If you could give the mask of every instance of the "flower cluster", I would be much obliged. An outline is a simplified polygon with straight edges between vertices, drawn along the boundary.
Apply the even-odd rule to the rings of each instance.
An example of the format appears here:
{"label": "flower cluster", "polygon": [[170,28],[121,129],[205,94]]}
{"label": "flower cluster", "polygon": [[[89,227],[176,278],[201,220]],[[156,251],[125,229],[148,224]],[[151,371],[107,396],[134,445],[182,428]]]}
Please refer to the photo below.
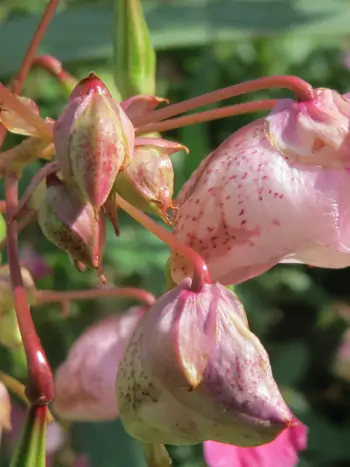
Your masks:
{"label": "flower cluster", "polygon": [[[204,444],[204,453],[209,467],[232,467],[276,465],[292,467],[297,463],[298,453],[306,448],[307,428],[291,413],[274,379],[268,355],[262,343],[250,329],[246,312],[238,296],[226,287],[259,275],[281,262],[300,262],[323,268],[342,268],[350,265],[350,214],[347,201],[350,195],[349,150],[350,98],[329,89],[314,89],[299,78],[287,76],[263,78],[216,91],[183,102],[155,109],[168,101],[154,96],[154,54],[140,9],[134,6],[126,15],[124,2],[120,14],[130,25],[120,42],[128,51],[121,66],[127,75],[117,77],[123,101],[116,100],[95,72],[77,82],[51,57],[36,58],[36,65],[48,69],[69,91],[68,102],[57,120],[41,118],[36,103],[0,85],[0,122],[8,131],[27,136],[22,143],[1,154],[0,169],[6,185],[5,205],[9,264],[0,267],[0,342],[9,347],[22,344],[29,364],[26,396],[31,404],[27,421],[28,431],[14,459],[21,459],[31,443],[38,447],[32,458],[45,458],[38,441],[45,431],[49,401],[60,420],[96,421],[120,418],[128,434],[145,444],[145,457],[151,467],[166,467],[171,462],[163,445]],[[17,244],[17,222],[37,221],[45,238],[69,255],[78,270],[96,269],[103,283],[108,281],[101,268],[106,239],[105,216],[109,218],[117,236],[121,235],[117,209],[122,209],[167,244],[171,251],[167,266],[168,290],[157,299],[141,289],[101,287],[94,290],[63,292],[37,290],[30,271],[20,266]],[[78,338],[53,378],[27,306],[59,301],[65,313],[71,300],[110,296],[134,296],[145,303],[96,322]],[[198,122],[265,109],[270,113],[240,129],[206,156],[173,201],[174,172],[170,156],[186,147],[162,138],[159,132]],[[296,100],[258,101],[182,117],[177,115],[225,98],[269,87],[290,88],[296,95]],[[37,158],[48,161],[33,178],[19,201],[17,184],[24,167]],[[0,385],[2,414],[0,428],[10,429],[8,394]],[[41,260],[34,263],[23,257],[23,264],[39,275],[49,273],[51,269]],[[170,233],[146,214],[153,214],[173,228]],[[148,44],[149,55],[139,49],[139,43]]]}

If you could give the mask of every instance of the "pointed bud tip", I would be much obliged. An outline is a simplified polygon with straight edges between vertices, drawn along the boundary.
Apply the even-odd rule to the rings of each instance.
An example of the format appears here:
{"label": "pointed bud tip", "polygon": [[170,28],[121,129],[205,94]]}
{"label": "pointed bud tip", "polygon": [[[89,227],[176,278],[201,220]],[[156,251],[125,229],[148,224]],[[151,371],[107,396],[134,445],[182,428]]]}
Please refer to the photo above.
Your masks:
{"label": "pointed bud tip", "polygon": [[108,89],[105,85],[93,71],[88,76],[84,78],[76,85],[71,94],[69,99],[70,101],[78,97],[85,96],[93,92],[96,93],[106,95],[112,97]]}

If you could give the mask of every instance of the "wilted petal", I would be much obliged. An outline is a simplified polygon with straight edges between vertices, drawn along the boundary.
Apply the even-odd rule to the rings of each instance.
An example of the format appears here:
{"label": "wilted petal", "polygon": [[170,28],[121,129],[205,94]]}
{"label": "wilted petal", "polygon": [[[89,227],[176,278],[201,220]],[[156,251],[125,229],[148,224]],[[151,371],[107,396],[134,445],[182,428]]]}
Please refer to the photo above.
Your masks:
{"label": "wilted petal", "polygon": [[298,464],[298,453],[306,449],[307,441],[307,426],[299,423],[288,428],[270,443],[262,446],[251,448],[241,448],[236,446],[209,441],[204,442],[204,454],[208,467],[271,467],[272,465],[280,467],[296,467]]}
{"label": "wilted petal", "polygon": [[225,287],[219,284],[205,285],[199,294],[190,290],[191,281],[187,278],[183,283],[160,298],[142,317],[131,338],[119,367],[117,379],[117,391],[120,416],[127,431],[134,437],[150,443],[175,444],[194,444],[210,439],[245,446],[255,446],[272,441],[291,421],[291,416],[273,379],[268,356],[260,342],[248,329],[245,312],[237,297]]}
{"label": "wilted petal", "polygon": [[61,417],[71,420],[108,420],[117,418],[118,410],[115,392],[115,380],[119,364],[128,341],[144,310],[138,307],[133,307],[126,313],[121,315],[108,317],[93,325],[84,333],[80,336],[71,349],[66,360],[58,369],[56,373],[55,383],[56,393],[54,401],[54,408]]}
{"label": "wilted petal", "polygon": [[[265,133],[265,119],[261,119],[244,127],[230,137],[210,155],[205,159],[179,193],[176,203],[179,208],[174,217],[174,233],[178,239],[190,246],[202,256],[207,263],[212,278],[224,284],[238,283],[262,273],[287,257],[316,266],[340,268],[350,264],[350,174],[348,170],[327,169],[298,163],[291,160],[272,147]],[[192,273],[190,262],[173,252],[171,266],[172,278],[177,283]]]}
{"label": "wilted petal", "polygon": [[160,98],[155,96],[147,95],[137,95],[125,100],[120,104],[122,108],[127,115],[131,122],[135,118],[146,114],[150,112],[156,108],[160,103],[168,103],[168,99]]}
{"label": "wilted petal", "polygon": [[[5,127],[10,132],[23,135],[36,136],[40,138],[41,134],[38,131],[36,127],[31,125],[24,119],[11,109],[7,108],[0,104],[0,121]],[[32,100],[26,97],[16,96],[19,101],[31,111],[39,116],[39,110],[37,104]]]}

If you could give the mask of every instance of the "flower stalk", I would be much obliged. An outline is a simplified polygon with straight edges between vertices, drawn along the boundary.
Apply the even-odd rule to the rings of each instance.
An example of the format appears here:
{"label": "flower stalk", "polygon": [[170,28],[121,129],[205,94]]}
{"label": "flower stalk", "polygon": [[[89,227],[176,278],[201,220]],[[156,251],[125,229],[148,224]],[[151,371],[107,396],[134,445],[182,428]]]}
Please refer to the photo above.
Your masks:
{"label": "flower stalk", "polygon": [[117,204],[132,217],[161,240],[169,246],[169,248],[189,259],[193,263],[194,271],[191,289],[196,292],[200,292],[205,283],[211,283],[209,272],[206,264],[201,256],[192,249],[177,239],[174,235],[163,228],[145,214],[134,207],[118,194],[115,194]]}
{"label": "flower stalk", "polygon": [[309,83],[295,76],[276,76],[259,78],[216,90],[166,107],[149,113],[133,120],[134,125],[138,127],[151,123],[157,122],[191,110],[233,97],[264,89],[281,88],[288,89],[295,93],[298,100],[307,101],[313,99],[313,89]]}
{"label": "flower stalk", "polygon": [[239,115],[267,110],[271,110],[279,100],[273,99],[270,100],[263,100],[223,107],[223,108],[216,109],[200,112],[193,114],[165,120],[140,126],[136,130],[136,135],[154,132],[160,132],[167,131],[191,125]]}
{"label": "flower stalk", "polygon": [[38,338],[27,301],[26,292],[24,286],[21,272],[18,248],[17,226],[16,222],[10,221],[17,208],[18,196],[18,180],[15,174],[7,174],[5,178],[6,207],[7,229],[7,242],[8,258],[16,312],[18,323],[22,338],[27,360],[28,368],[28,378],[26,388],[26,395],[31,403],[35,405],[48,404],[53,398],[54,390],[52,373],[44,351]]}

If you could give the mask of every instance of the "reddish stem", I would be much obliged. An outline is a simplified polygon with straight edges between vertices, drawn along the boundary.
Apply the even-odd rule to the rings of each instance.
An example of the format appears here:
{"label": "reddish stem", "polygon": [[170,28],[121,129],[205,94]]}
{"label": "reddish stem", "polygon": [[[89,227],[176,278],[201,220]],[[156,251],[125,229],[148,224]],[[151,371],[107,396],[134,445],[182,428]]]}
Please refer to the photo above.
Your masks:
{"label": "reddish stem", "polygon": [[[34,58],[37,50],[46,32],[47,28],[51,21],[57,7],[59,3],[59,0],[51,0],[45,10],[41,20],[37,28],[25,54],[25,56],[17,75],[12,84],[11,89],[14,94],[18,94],[21,92],[24,82],[32,64]],[[2,145],[6,135],[7,130],[4,126],[0,124],[0,149]]]}
{"label": "reddish stem", "polygon": [[32,68],[41,68],[45,70],[52,76],[57,79],[58,82],[70,93],[74,87],[78,84],[78,80],[65,70],[64,69],[61,62],[54,57],[47,55],[42,55],[34,59],[32,64]]}
{"label": "reddish stem", "polygon": [[17,223],[10,220],[17,208],[18,198],[18,180],[15,174],[7,174],[5,178],[6,208],[7,234],[7,242],[8,258],[14,301],[18,324],[20,330],[28,364],[28,378],[26,388],[26,395],[30,402],[36,405],[47,404],[52,400],[54,392],[54,387],[52,373],[44,351],[42,347],[35,328],[27,301],[26,292],[23,283],[21,272],[18,248],[17,227]]}
{"label": "reddish stem", "polygon": [[273,76],[260,78],[220,89],[183,101],[149,113],[145,115],[133,119],[133,124],[138,127],[150,123],[166,119],[176,115],[182,113],[223,100],[236,96],[259,90],[275,88],[283,88],[288,89],[294,92],[299,100],[305,101],[313,99],[313,90],[310,84],[300,78],[293,76]]}
{"label": "reddish stem", "polygon": [[210,110],[196,113],[192,115],[188,115],[142,126],[136,129],[136,134],[143,134],[151,132],[162,132],[182,127],[205,122],[238,115],[256,112],[264,110],[270,110],[275,106],[278,100],[274,99],[275,100],[263,100],[229,106],[223,108]]}
{"label": "reddish stem", "polygon": [[5,212],[6,206],[6,202],[4,200],[0,200],[0,213],[1,213]]}
{"label": "reddish stem", "polygon": [[165,243],[174,251],[187,258],[192,262],[194,270],[191,289],[196,292],[200,292],[204,284],[211,282],[209,272],[206,264],[201,256],[191,248],[180,241],[174,235],[163,228],[145,214],[134,207],[118,194],[116,192],[115,198],[118,205],[139,223],[142,225]]}
{"label": "reddish stem", "polygon": [[152,294],[145,290],[136,288],[116,288],[107,288],[61,292],[50,290],[38,290],[35,295],[36,299],[40,305],[45,303],[60,302],[64,302],[76,300],[90,300],[98,298],[119,297],[128,297],[137,299],[151,306],[155,303],[156,299]]}

